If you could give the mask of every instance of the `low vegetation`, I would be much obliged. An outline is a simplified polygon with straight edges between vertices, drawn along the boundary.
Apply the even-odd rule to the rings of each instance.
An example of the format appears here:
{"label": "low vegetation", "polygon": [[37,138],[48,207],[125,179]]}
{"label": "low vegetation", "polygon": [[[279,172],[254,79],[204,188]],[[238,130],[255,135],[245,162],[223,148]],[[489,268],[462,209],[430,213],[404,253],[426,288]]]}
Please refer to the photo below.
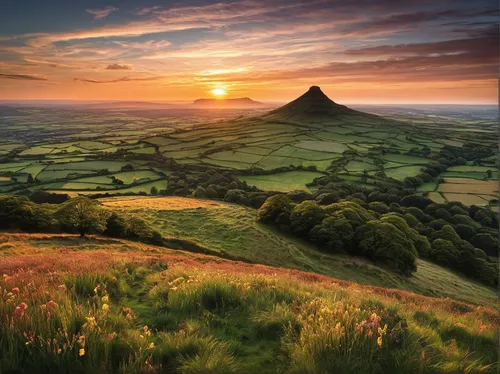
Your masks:
{"label": "low vegetation", "polygon": [[[114,373],[148,372],[195,373],[331,373],[417,373],[495,373],[497,364],[498,316],[494,311],[449,300],[438,300],[398,291],[362,286],[312,274],[245,264],[122,241],[87,237],[85,247],[77,237],[52,235],[0,234],[0,244],[10,255],[0,263],[0,337],[0,365],[5,372],[32,373],[86,373],[91,372]],[[31,270],[25,271],[27,263]]]}
{"label": "low vegetation", "polygon": [[[273,224],[284,230],[308,239],[317,244],[319,249],[332,253],[345,253],[364,256],[376,262],[382,263],[405,275],[409,275],[416,270],[416,258],[420,257],[429,259],[447,267],[455,269],[489,285],[498,285],[498,262],[488,256],[496,256],[499,243],[495,233],[498,222],[496,216],[490,210],[473,206],[469,208],[459,203],[435,204],[425,198],[415,195],[407,195],[400,200],[396,194],[386,194],[387,201],[379,192],[372,192],[367,196],[361,192],[352,193],[344,199],[338,200],[339,196],[346,195],[350,187],[345,190],[331,192],[325,196],[320,190],[314,195],[301,196],[302,203],[294,203],[289,195],[280,194],[269,197],[259,210],[259,219],[263,222]],[[392,201],[388,206],[387,200]]]}

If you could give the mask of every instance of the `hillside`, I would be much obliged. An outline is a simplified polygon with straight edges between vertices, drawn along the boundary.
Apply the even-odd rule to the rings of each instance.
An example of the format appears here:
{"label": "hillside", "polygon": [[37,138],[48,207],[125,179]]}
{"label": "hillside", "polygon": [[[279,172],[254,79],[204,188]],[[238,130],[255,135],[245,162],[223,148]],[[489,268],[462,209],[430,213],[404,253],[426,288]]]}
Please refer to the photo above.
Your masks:
{"label": "hillside", "polygon": [[317,120],[330,120],[340,116],[344,118],[351,116],[362,117],[375,120],[380,119],[380,117],[351,109],[346,106],[337,104],[326,95],[323,92],[319,86],[311,86],[308,91],[296,99],[287,104],[272,111],[265,115],[263,118],[287,120],[296,122],[306,120],[306,121]]}
{"label": "hillside", "polygon": [[21,373],[48,372],[56,367],[62,372],[122,372],[221,373],[324,373],[329,372],[360,373],[419,372],[426,373],[475,372],[495,372],[499,317],[494,310],[474,307],[453,301],[429,298],[402,291],[366,286],[314,274],[243,263],[131,242],[98,237],[79,238],[71,235],[5,234],[0,235],[3,259],[0,263],[1,281],[4,297],[0,298],[0,316],[13,322],[0,324],[0,363],[3,370]]}
{"label": "hillside", "polygon": [[[315,178],[327,175],[335,186],[344,183],[365,189],[367,197],[373,189],[398,190],[409,187],[438,203],[459,201],[467,205],[489,206],[494,209],[498,189],[494,181],[498,180],[497,147],[498,129],[488,114],[474,118],[433,114],[427,116],[425,111],[401,109],[396,116],[378,116],[354,110],[339,104],[327,97],[319,87],[313,86],[297,99],[282,107],[267,113],[261,108],[234,110],[206,110],[202,108],[152,109],[89,110],[84,115],[79,111],[43,109],[35,112],[19,108],[21,115],[10,116],[6,124],[0,151],[0,194],[25,194],[40,189],[72,194],[92,194],[105,191],[111,194],[150,192],[152,188],[164,189],[174,168],[166,166],[173,163],[191,180],[200,177],[195,172],[211,170],[231,172],[250,185],[268,191],[274,190],[286,192],[296,189],[308,189]],[[113,183],[113,177],[119,178],[121,168],[129,165],[136,171],[136,177],[119,184]],[[34,127],[41,117],[44,123]],[[29,183],[32,177],[38,183]],[[191,186],[187,194],[193,193]]]}
{"label": "hillside", "polygon": [[256,210],[238,205],[214,201],[189,198],[169,197],[117,197],[100,199],[104,206],[121,212],[127,215],[145,219],[151,226],[160,231],[163,236],[191,241],[215,254],[227,255],[247,261],[285,268],[303,270],[365,284],[411,291],[430,296],[450,298],[480,305],[496,306],[497,296],[493,288],[489,288],[425,260],[418,260],[416,273],[410,278],[403,277],[363,259],[342,255],[332,255],[320,252],[311,244],[283,234],[267,225],[256,223]]}

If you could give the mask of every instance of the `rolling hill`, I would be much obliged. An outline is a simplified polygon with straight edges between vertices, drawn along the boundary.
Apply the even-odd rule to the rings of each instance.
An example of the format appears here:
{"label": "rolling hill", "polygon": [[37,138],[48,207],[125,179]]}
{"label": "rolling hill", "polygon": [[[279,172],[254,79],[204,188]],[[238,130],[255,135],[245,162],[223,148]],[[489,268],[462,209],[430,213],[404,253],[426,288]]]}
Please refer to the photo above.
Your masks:
{"label": "rolling hill", "polygon": [[60,372],[245,373],[330,373],[334,372],[378,374],[387,373],[449,373],[470,372],[495,373],[498,315],[493,309],[476,307],[451,300],[430,298],[398,290],[366,286],[305,272],[244,263],[127,241],[92,236],[84,239],[72,235],[0,233],[0,241],[4,258],[0,263],[0,285],[5,295],[0,299],[0,316],[13,322],[0,324],[0,365],[5,372],[31,373]]}
{"label": "rolling hill", "polygon": [[369,118],[375,120],[380,117],[351,109],[346,106],[337,104],[326,95],[323,92],[319,86],[311,86],[308,91],[296,99],[287,104],[272,111],[263,116],[263,118],[270,119],[277,119],[295,121],[299,121],[304,120],[308,121],[315,120],[331,120],[341,115],[344,119],[347,116],[352,116]]}

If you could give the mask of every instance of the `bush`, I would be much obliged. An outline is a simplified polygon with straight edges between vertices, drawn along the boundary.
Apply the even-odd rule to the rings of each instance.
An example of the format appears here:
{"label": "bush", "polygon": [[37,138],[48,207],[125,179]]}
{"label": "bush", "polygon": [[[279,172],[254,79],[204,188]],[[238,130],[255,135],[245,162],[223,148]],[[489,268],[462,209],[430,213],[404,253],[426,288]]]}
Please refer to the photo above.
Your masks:
{"label": "bush", "polygon": [[483,233],[479,233],[472,238],[471,244],[478,248],[482,249],[487,254],[490,256],[498,257],[499,253],[499,247],[500,243],[497,237],[493,237],[492,235]]}
{"label": "bush", "polygon": [[411,240],[408,239],[404,233],[391,223],[373,220],[362,226],[357,229],[355,234],[359,253],[377,262],[381,262],[386,264],[405,275],[409,275],[416,270],[415,261],[417,257],[417,252]]}
{"label": "bush", "polygon": [[291,213],[290,217],[291,231],[300,236],[307,236],[310,230],[324,219],[326,215],[325,211],[313,201],[308,200],[301,203],[295,206]]}
{"label": "bush", "polygon": [[273,223],[284,222],[289,222],[290,215],[292,210],[294,206],[292,202],[289,197],[283,194],[278,194],[272,196],[268,198],[258,211],[258,219],[263,222]]}
{"label": "bush", "polygon": [[202,198],[207,197],[207,193],[204,187],[199,186],[193,191],[192,195],[197,198]]}
{"label": "bush", "polygon": [[82,237],[88,233],[101,233],[105,230],[108,213],[95,202],[85,197],[81,196],[73,199],[67,202],[58,210],[57,215],[63,227],[71,232],[78,232]]}
{"label": "bush", "polygon": [[247,194],[245,191],[237,189],[231,189],[229,190],[228,190],[224,198],[224,201],[234,203],[242,204],[246,204],[247,202]]}
{"label": "bush", "polygon": [[70,199],[69,195],[65,194],[49,193],[44,191],[38,190],[29,196],[29,199],[33,202],[37,204],[49,203],[50,204],[60,204],[65,202]]}
{"label": "bush", "polygon": [[425,197],[417,195],[408,195],[410,196],[406,196],[401,199],[401,205],[404,206],[411,206],[416,207],[420,209],[424,209],[429,205],[433,203],[432,200],[429,199]]}
{"label": "bush", "polygon": [[352,244],[354,236],[354,230],[348,220],[343,217],[327,217],[319,224],[313,227],[313,228],[310,232],[310,239],[320,245],[320,250],[324,246],[329,252],[351,251]]}

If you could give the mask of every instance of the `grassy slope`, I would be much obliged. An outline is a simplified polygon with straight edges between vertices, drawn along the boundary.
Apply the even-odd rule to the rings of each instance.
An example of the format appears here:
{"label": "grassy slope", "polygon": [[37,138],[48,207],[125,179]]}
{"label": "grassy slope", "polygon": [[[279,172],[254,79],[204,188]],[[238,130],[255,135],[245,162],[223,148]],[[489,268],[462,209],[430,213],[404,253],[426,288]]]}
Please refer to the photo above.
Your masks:
{"label": "grassy slope", "polygon": [[202,200],[171,197],[122,197],[102,199],[103,203],[109,207],[139,216],[147,221],[165,236],[191,240],[213,251],[226,253],[243,258],[252,262],[281,267],[309,271],[338,278],[376,286],[395,288],[416,292],[430,296],[451,298],[481,305],[494,305],[498,299],[494,290],[474,282],[432,263],[422,260],[418,260],[418,270],[412,278],[404,278],[362,259],[339,255],[329,255],[318,251],[314,246],[282,233],[266,225],[256,223],[256,210],[236,205]]}
{"label": "grassy slope", "polygon": [[[235,262],[215,257],[162,248],[126,241],[95,237],[83,239],[71,235],[17,234],[0,234],[0,274],[6,274],[0,280],[3,296],[0,300],[0,318],[12,318],[13,324],[0,324],[0,332],[5,338],[0,340],[0,368],[17,372],[52,372],[57,367],[60,372],[107,372],[120,363],[124,372],[215,373],[323,373],[332,372],[355,373],[446,373],[471,372],[495,372],[498,318],[494,311],[451,301],[429,298],[402,291],[366,286],[299,271]],[[13,309],[22,301],[27,303],[26,314],[20,317]],[[34,337],[23,337],[23,331],[37,331]],[[73,345],[63,346],[66,331]],[[377,328],[388,324],[387,335]],[[5,292],[15,287],[21,289],[9,295]],[[351,346],[349,350],[342,349],[343,343]],[[409,326],[402,328],[401,319]],[[354,326],[367,322],[365,327]],[[79,356],[82,346],[86,350]]]}

